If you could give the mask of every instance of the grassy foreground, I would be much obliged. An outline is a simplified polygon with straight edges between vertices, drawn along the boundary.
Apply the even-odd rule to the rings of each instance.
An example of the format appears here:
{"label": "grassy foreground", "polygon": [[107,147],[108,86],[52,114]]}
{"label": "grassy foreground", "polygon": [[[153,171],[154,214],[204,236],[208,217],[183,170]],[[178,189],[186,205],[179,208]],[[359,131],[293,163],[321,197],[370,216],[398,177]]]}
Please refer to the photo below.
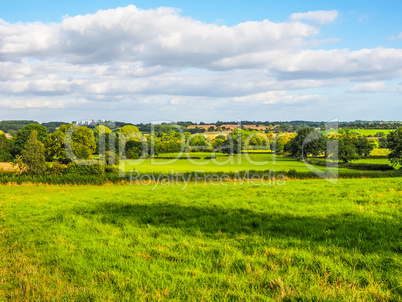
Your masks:
{"label": "grassy foreground", "polygon": [[41,186],[0,187],[0,297],[0,301],[290,301],[402,301],[402,187],[399,179],[366,179],[362,180],[341,180],[336,186],[320,180],[304,181],[289,181],[280,186],[248,186],[235,183],[220,185],[159,186],[155,191],[152,186],[73,187]]}

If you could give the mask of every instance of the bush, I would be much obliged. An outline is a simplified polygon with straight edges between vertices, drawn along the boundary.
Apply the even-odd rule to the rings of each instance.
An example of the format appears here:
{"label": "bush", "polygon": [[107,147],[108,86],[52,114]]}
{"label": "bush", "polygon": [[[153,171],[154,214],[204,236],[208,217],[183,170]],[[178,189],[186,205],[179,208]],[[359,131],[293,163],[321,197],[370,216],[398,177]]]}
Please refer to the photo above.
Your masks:
{"label": "bush", "polygon": [[59,175],[63,175],[64,170],[66,169],[66,165],[64,165],[58,162],[59,161],[54,161],[51,166],[48,166],[47,169],[47,174]]}
{"label": "bush", "polygon": [[105,164],[108,165],[119,165],[119,158],[118,154],[114,154],[116,153],[110,151],[106,151],[105,155],[103,157],[101,154],[100,159],[100,160],[104,160]]}
{"label": "bush", "polygon": [[106,166],[97,164],[95,165],[78,165],[74,163],[70,163],[64,171],[64,174],[84,175],[99,176],[104,176],[105,174],[105,167]]}

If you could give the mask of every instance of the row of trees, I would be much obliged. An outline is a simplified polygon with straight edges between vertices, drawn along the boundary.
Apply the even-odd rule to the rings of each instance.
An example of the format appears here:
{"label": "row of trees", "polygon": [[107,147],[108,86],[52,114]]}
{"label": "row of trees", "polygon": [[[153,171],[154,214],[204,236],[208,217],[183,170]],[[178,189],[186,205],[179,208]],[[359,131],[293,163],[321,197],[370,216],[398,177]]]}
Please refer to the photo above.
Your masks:
{"label": "row of trees", "polygon": [[[285,146],[285,152],[288,152],[292,157],[299,158],[305,158],[310,155],[315,156],[324,156],[331,159],[346,162],[356,160],[364,156],[369,156],[374,147],[374,145],[365,137],[361,137],[357,135],[352,131],[348,129],[342,129],[337,133],[326,136],[310,127],[299,129],[296,136],[289,141]],[[383,147],[387,147],[391,150],[389,156],[390,161],[394,166],[402,163],[402,127],[400,127],[396,130],[389,133],[386,138],[386,145]]]}
{"label": "row of trees", "polygon": [[[127,125],[114,132],[105,125],[98,125],[93,131],[87,127],[73,124],[61,124],[55,132],[48,134],[46,127],[39,124],[28,124],[18,131],[14,138],[9,139],[0,130],[0,161],[14,161],[21,171],[25,168],[36,173],[43,171],[43,166],[46,161],[57,161],[67,165],[74,157],[85,160],[96,154],[100,154],[102,159],[109,164],[118,164],[117,150],[123,151],[123,154],[129,158],[142,158],[162,153],[168,153],[179,152],[185,148],[189,151],[205,150],[222,152],[231,154],[240,152],[246,149],[269,149],[278,153],[285,152],[296,158],[305,158],[310,155],[317,156],[348,162],[370,154],[374,147],[367,138],[358,136],[352,130],[340,130],[338,134],[325,135],[311,127],[302,128],[295,134],[286,134],[276,135],[272,133],[263,133],[246,129],[236,129],[227,136],[221,135],[211,138],[198,134],[193,135],[188,132],[182,133],[167,127],[168,132],[159,131],[144,136],[135,125]],[[393,165],[397,165],[402,162],[402,126],[387,136],[387,145],[391,151],[389,157]],[[71,143],[66,148],[66,138]]]}

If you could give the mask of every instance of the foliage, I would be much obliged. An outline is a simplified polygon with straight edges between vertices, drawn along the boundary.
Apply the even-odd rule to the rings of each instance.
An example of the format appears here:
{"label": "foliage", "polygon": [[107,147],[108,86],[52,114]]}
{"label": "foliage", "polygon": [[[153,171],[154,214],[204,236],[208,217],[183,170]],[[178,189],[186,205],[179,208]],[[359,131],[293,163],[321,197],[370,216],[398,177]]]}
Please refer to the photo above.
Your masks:
{"label": "foliage", "polygon": [[11,152],[10,153],[11,147],[11,142],[6,136],[4,133],[1,133],[0,136],[0,162],[8,162],[13,160],[13,158]]}
{"label": "foliage", "polygon": [[95,136],[99,136],[99,135],[107,133],[108,134],[112,133],[112,131],[107,126],[101,125],[99,125],[95,127],[94,132]]}
{"label": "foliage", "polygon": [[38,136],[38,131],[32,131],[24,148],[21,153],[22,153],[21,159],[24,164],[26,168],[27,173],[35,175],[39,175],[44,173],[46,169],[45,152],[45,148],[42,142],[39,141]]}
{"label": "foliage", "polygon": [[46,127],[43,126],[39,124],[30,124],[25,126],[24,125],[23,129],[19,130],[13,140],[11,151],[11,152],[14,156],[16,155],[20,155],[32,132],[35,131],[37,132],[37,138],[40,142],[44,142],[46,139],[48,135]]}
{"label": "foliage", "polygon": [[138,133],[140,132],[138,128],[135,126],[131,125],[127,125],[119,129],[119,133],[126,135],[126,136],[134,133]]}
{"label": "foliage", "polygon": [[6,121],[0,121],[0,130],[1,130],[7,133],[8,132],[9,134],[10,130],[17,131],[22,129],[26,126],[30,124],[38,124],[38,122],[31,120],[10,120]]}
{"label": "foliage", "polygon": [[75,128],[72,135],[71,140],[72,150],[77,157],[81,159],[87,159],[91,156],[90,155],[94,153],[96,146],[94,134],[92,130],[86,127],[82,126]]}
{"label": "foliage", "polygon": [[48,136],[45,142],[46,154],[46,158],[50,161],[56,158],[60,163],[67,164],[72,161],[66,153],[64,139],[68,130],[72,127],[72,124],[63,124],[53,133]]}
{"label": "foliage", "polygon": [[101,156],[101,160],[103,160],[106,165],[119,165],[119,156],[115,152],[107,151],[106,150],[104,158],[102,157]]}
{"label": "foliage", "polygon": [[46,171],[48,175],[49,174],[58,175],[63,175],[64,173],[65,168],[66,170],[66,165],[64,165],[58,162],[59,161],[55,161],[50,165],[48,166]]}
{"label": "foliage", "polygon": [[66,169],[64,170],[64,174],[80,175],[97,176],[95,177],[104,176],[105,174],[105,167],[106,166],[97,164],[98,165],[82,165],[76,164],[72,162],[68,164]]}
{"label": "foliage", "polygon": [[388,157],[392,165],[395,166],[399,164],[402,164],[402,127],[399,127],[397,130],[390,133],[387,135],[388,146],[390,150]]}
{"label": "foliage", "polygon": [[186,146],[187,146],[191,147],[191,150],[204,150],[210,145],[204,135],[200,134],[194,134],[187,139]]}
{"label": "foliage", "polygon": [[148,157],[148,153],[146,149],[147,149],[148,145],[146,141],[144,141],[144,143],[138,139],[131,139],[126,143],[125,148],[125,154],[127,158],[132,159],[138,159],[142,157],[143,156]]}
{"label": "foliage", "polygon": [[45,123],[41,123],[42,126],[46,127],[46,128],[48,131],[48,133],[52,133],[56,131],[58,127],[59,127],[63,124],[65,124],[65,122],[49,122]]}
{"label": "foliage", "polygon": [[285,151],[289,153],[292,157],[299,158],[305,158],[309,155],[317,156],[326,151],[326,142],[327,140],[325,136],[318,131],[311,127],[302,128],[298,130],[297,135],[288,142],[285,146]]}
{"label": "foliage", "polygon": [[374,149],[374,145],[369,142],[367,138],[363,137],[357,137],[353,142],[355,146],[356,150],[356,153],[360,156],[369,156],[373,149]]}
{"label": "foliage", "polygon": [[251,134],[252,133],[248,129],[244,129],[236,128],[227,136],[223,147],[221,147],[221,151],[224,153],[229,154],[239,154],[245,148],[247,139]]}
{"label": "foliage", "polygon": [[26,168],[26,165],[21,155],[17,155],[14,160],[12,164],[13,166],[18,168],[19,170],[19,174],[22,174]]}

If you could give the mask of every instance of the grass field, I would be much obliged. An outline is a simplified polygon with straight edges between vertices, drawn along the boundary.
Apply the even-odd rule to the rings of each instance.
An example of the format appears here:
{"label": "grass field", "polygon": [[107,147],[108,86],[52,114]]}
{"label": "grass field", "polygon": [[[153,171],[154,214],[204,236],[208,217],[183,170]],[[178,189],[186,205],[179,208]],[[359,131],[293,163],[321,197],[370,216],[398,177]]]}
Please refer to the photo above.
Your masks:
{"label": "grass field", "polygon": [[359,133],[361,135],[362,135],[366,136],[371,135],[373,136],[378,133],[381,132],[385,133],[386,135],[390,133],[391,131],[395,131],[395,129],[353,129],[352,131]]}
{"label": "grass field", "polygon": [[390,151],[389,149],[375,149],[369,154],[372,156],[389,156],[387,155],[391,152]]}
{"label": "grass field", "polygon": [[[378,133],[381,132],[385,133],[386,135],[390,133],[391,131],[395,131],[395,129],[351,129],[351,131],[358,133],[361,135],[366,136],[370,135],[373,136]],[[326,131],[320,131],[324,134],[334,133],[334,131],[333,130],[330,130]]]}
{"label": "grass field", "polygon": [[[170,173],[172,170],[179,173],[196,171],[211,172],[228,172],[248,170],[255,170],[260,171],[270,169],[274,171],[288,171],[291,169],[302,172],[306,172],[311,171],[304,163],[291,158],[278,155],[266,154],[244,154],[231,156],[223,155],[217,155],[216,160],[203,159],[212,154],[199,151],[198,153],[190,153],[191,156],[204,158],[190,160],[184,159],[176,160],[162,159],[128,160],[120,162],[127,172],[134,169],[144,173],[150,173],[154,172],[163,173]],[[176,154],[161,154],[160,157],[168,156],[173,158]],[[354,171],[358,170],[343,169],[339,169],[340,172]],[[317,167],[318,169],[325,170],[325,167]],[[333,170],[332,167],[327,170]]]}
{"label": "grass field", "polygon": [[341,180],[336,186],[323,181],[289,181],[283,186],[243,186],[233,183],[226,186],[202,185],[191,184],[184,190],[179,186],[162,186],[153,191],[151,187],[138,186],[86,187],[38,187],[32,186],[0,187],[0,297],[0,301],[274,301],[402,301],[402,187],[399,179]]}

